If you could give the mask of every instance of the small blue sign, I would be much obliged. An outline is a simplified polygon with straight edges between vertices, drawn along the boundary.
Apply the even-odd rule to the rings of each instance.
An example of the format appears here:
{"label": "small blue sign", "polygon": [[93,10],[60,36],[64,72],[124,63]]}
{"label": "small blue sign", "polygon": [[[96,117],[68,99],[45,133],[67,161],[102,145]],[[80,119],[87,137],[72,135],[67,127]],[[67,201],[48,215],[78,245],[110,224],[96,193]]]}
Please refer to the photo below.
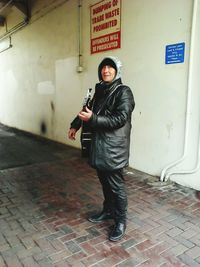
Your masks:
{"label": "small blue sign", "polygon": [[186,43],[176,43],[178,44],[174,44],[168,45],[166,46],[165,63],[166,64],[170,64],[183,63],[184,61],[185,44]]}

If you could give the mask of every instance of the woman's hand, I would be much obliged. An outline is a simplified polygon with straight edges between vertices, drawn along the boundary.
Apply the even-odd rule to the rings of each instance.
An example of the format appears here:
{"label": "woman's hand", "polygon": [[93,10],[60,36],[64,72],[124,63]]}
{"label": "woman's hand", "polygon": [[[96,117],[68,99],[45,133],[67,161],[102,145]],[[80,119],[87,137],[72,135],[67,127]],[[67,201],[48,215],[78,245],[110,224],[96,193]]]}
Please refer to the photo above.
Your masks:
{"label": "woman's hand", "polygon": [[71,140],[75,140],[77,130],[74,128],[70,128],[68,132],[68,138]]}
{"label": "woman's hand", "polygon": [[86,107],[86,108],[83,112],[83,110],[79,112],[79,114],[78,115],[81,120],[86,122],[89,121],[92,116],[93,112],[89,109]]}

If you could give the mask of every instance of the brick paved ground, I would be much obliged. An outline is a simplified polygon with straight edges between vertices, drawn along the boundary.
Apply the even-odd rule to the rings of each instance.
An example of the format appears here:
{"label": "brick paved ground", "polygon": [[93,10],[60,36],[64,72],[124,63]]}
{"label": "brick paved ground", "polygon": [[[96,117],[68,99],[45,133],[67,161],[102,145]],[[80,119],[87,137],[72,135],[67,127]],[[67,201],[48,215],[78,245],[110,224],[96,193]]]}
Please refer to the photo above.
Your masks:
{"label": "brick paved ground", "polygon": [[3,157],[0,151],[2,166],[0,173],[0,267],[37,267],[60,267],[73,266],[77,267],[88,266],[98,267],[115,266],[120,267],[127,266],[135,266],[139,267],[148,266],[156,267],[185,266],[200,266],[200,202],[193,190],[170,183],[159,183],[156,178],[129,169],[126,177],[127,189],[129,197],[128,222],[127,232],[123,240],[114,243],[107,240],[108,233],[112,225],[112,221],[95,225],[86,220],[88,214],[101,209],[102,196],[101,189],[95,173],[80,156],[79,151],[68,147],[48,142],[43,142],[39,139],[13,132],[4,127],[0,132],[1,138],[0,147],[4,148],[5,143],[15,138],[18,142],[13,142],[15,149],[5,146]]}

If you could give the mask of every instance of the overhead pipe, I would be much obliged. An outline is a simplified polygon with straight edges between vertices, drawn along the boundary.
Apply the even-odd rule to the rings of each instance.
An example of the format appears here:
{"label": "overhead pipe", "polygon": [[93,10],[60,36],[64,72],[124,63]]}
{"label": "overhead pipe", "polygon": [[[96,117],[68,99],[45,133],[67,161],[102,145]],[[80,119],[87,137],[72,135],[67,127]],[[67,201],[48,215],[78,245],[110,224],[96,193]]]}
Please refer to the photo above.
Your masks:
{"label": "overhead pipe", "polygon": [[194,55],[194,51],[193,53],[194,48],[195,28],[196,24],[197,12],[197,8],[198,0],[194,0],[193,2],[192,21],[190,45],[189,66],[187,88],[188,88],[187,93],[187,99],[186,110],[185,123],[184,146],[183,153],[180,159],[177,160],[168,165],[162,170],[160,180],[162,181],[166,181],[170,176],[171,175],[176,174],[185,172],[184,171],[178,172],[168,172],[166,175],[167,170],[168,170],[173,167],[182,162],[186,157],[187,152],[188,148],[188,144],[189,124],[189,113],[191,105],[192,85],[191,87],[192,79],[193,65]]}
{"label": "overhead pipe", "polygon": [[[8,31],[6,27],[6,32],[0,36],[0,41],[1,41],[9,37],[17,31],[24,27],[28,24],[29,20],[28,7],[27,10],[27,15],[25,19],[19,23],[9,30]],[[15,0],[11,0],[1,8],[0,11],[1,12],[11,4],[13,4],[11,3]],[[6,25],[7,27],[7,24]]]}
{"label": "overhead pipe", "polygon": [[26,19],[16,25],[12,28],[2,35],[0,37],[0,41],[1,41],[9,37],[17,31],[24,27],[28,24],[28,19]]}
{"label": "overhead pipe", "polygon": [[1,53],[11,48],[12,48],[11,39],[11,37],[9,37],[9,45],[5,48],[1,49],[0,52]]}
{"label": "overhead pipe", "polygon": [[82,0],[78,0],[78,61],[77,72],[80,73],[83,71],[82,58]]}
{"label": "overhead pipe", "polygon": [[[1,53],[11,48],[12,48],[11,40],[11,36],[7,37],[9,38],[9,45],[5,48],[1,49],[0,52]],[[7,30],[7,22],[5,23],[6,25],[6,32]]]}
{"label": "overhead pipe", "polygon": [[11,0],[1,8],[0,11],[1,12],[15,0]]}
{"label": "overhead pipe", "polygon": [[12,44],[9,44],[9,46],[1,50],[0,49],[0,53],[4,52],[9,49],[12,48]]}

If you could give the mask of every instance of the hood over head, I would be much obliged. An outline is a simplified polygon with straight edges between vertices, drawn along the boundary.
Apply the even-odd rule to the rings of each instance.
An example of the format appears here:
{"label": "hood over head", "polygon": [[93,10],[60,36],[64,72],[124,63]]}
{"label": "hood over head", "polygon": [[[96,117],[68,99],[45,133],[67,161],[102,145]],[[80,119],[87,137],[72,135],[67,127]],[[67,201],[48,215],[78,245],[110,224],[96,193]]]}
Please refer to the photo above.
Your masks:
{"label": "hood over head", "polygon": [[99,81],[102,81],[102,77],[101,72],[102,68],[106,65],[112,66],[116,71],[116,75],[113,81],[117,80],[117,79],[121,78],[121,70],[122,64],[120,60],[116,57],[110,56],[106,57],[101,61],[101,62],[98,67],[98,73]]}

